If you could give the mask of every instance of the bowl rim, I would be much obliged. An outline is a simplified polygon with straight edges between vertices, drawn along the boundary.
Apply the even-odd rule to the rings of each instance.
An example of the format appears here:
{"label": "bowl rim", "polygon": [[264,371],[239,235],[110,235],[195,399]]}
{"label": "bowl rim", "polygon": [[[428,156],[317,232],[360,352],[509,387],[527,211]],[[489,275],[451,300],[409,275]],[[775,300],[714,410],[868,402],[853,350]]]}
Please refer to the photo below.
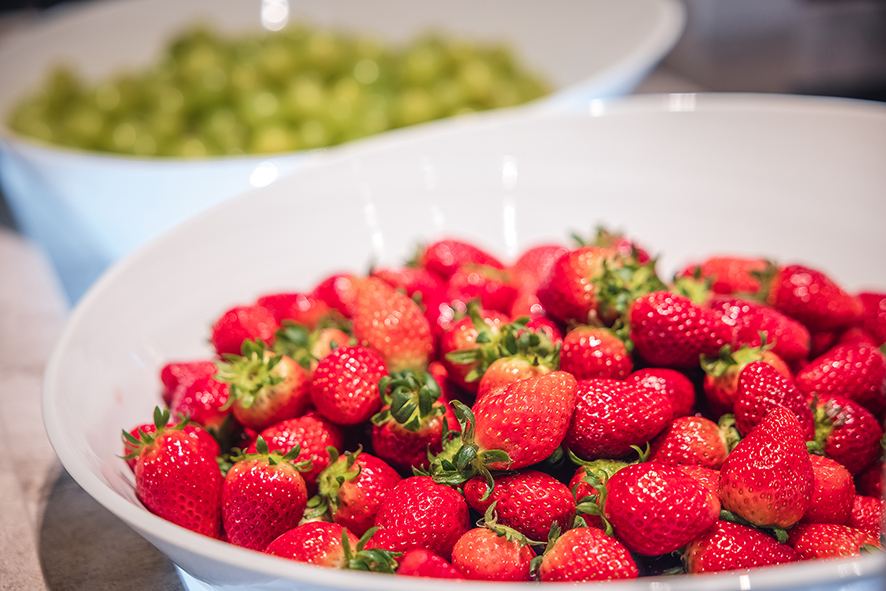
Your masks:
{"label": "bowl rim", "polygon": [[[310,566],[248,550],[192,532],[156,516],[126,499],[106,484],[77,458],[70,445],[63,417],[54,411],[53,398],[63,377],[60,372],[61,361],[77,334],[82,318],[101,296],[106,286],[149,254],[154,244],[165,240],[162,235],[115,263],[88,291],[71,312],[51,353],[45,369],[41,399],[44,425],[54,450],[71,477],[92,497],[133,528],[171,545],[184,546],[202,558],[216,560],[221,554],[228,564],[264,575],[319,585],[352,589],[405,591],[414,588],[414,582],[388,578],[366,577],[366,573],[336,571]],[[689,111],[738,113],[803,111],[814,113],[870,116],[886,123],[886,105],[872,101],[827,97],[746,93],[693,93],[689,94],[653,94],[594,100],[585,113],[531,113],[530,118],[578,118]],[[730,589],[769,588],[772,584],[794,586],[838,579],[878,576],[886,572],[886,554],[871,554],[857,557],[803,562],[801,567],[789,564],[744,571],[670,577],[644,577],[634,581],[612,582],[613,587],[671,589],[671,581],[681,589]],[[382,151],[399,142],[409,142],[411,133],[420,138],[426,135],[422,130],[404,129],[395,142],[381,136],[367,140],[364,144],[336,151],[315,166],[331,166],[369,151]],[[497,112],[484,119],[488,125],[505,125],[525,118],[523,113]],[[422,585],[430,591],[449,590],[451,582],[429,580]],[[190,224],[199,222],[200,214],[166,233],[187,232]],[[486,583],[471,581],[460,586],[469,591],[487,589]],[[524,589],[525,584],[495,583],[503,590]],[[457,128],[447,127],[447,132],[457,133]],[[246,198],[251,191],[234,199]]]}

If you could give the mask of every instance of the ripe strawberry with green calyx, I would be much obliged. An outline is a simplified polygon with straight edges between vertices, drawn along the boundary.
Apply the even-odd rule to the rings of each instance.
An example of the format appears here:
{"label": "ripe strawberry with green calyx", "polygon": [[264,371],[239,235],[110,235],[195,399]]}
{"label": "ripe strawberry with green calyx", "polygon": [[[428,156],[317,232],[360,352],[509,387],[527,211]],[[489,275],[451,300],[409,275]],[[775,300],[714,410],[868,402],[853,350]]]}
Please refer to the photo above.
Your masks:
{"label": "ripe strawberry with green calyx", "polygon": [[765,304],[754,300],[720,296],[706,301],[706,306],[721,313],[725,322],[733,326],[733,349],[746,345],[752,347],[760,347],[770,342],[769,349],[789,364],[804,363],[810,354],[811,336],[809,330],[800,322]]}
{"label": "ripe strawberry with green calyx", "polygon": [[840,464],[834,460],[816,455],[810,455],[813,469],[814,487],[810,505],[799,522],[804,523],[828,523],[843,524],[847,522],[852,511],[853,502],[856,495],[852,475]]}
{"label": "ripe strawberry with green calyx", "polygon": [[123,430],[124,442],[134,449],[124,459],[136,458],[134,472],[137,496],[149,511],[175,524],[196,532],[215,538],[219,536],[221,521],[221,502],[223,478],[216,459],[203,443],[196,440],[183,430],[187,423],[187,418],[173,426],[169,426],[169,412],[158,407],[154,412],[154,433],[146,433],[137,438]]}
{"label": "ripe strawberry with green calyx", "polygon": [[572,582],[635,579],[639,574],[637,566],[631,554],[622,542],[594,527],[577,527],[562,533],[556,530],[551,532],[548,544],[542,556],[538,557],[534,565],[539,579],[543,582]]}
{"label": "ripe strawberry with green calyx", "polygon": [[[134,469],[137,458],[137,452],[146,438],[156,436],[157,426],[153,423],[146,423],[131,429],[123,439],[125,456],[123,456],[130,468]],[[179,423],[167,423],[166,427],[179,427],[183,432],[191,436],[199,444],[206,448],[206,452],[216,458],[221,454],[219,444],[213,435],[207,430],[190,422],[185,415]],[[163,412],[166,417],[170,417],[171,413],[167,407]]]}
{"label": "ripe strawberry with green calyx", "polygon": [[593,280],[597,295],[599,321],[589,323],[611,325],[617,336],[625,341],[629,352],[633,350],[632,344],[628,341],[629,334],[628,314],[632,304],[637,298],[654,292],[667,290],[667,287],[656,274],[655,268],[656,260],[651,260],[642,264],[630,259],[620,259],[614,262],[603,260],[601,267],[601,271]]}
{"label": "ripe strawberry with green calyx", "polygon": [[802,558],[791,546],[779,542],[759,529],[726,521],[718,521],[713,527],[688,544],[683,552],[683,557],[688,573],[694,574],[730,571],[796,562]]}
{"label": "ripe strawberry with green calyx", "polygon": [[260,435],[256,443],[256,453],[243,454],[232,458],[233,465],[227,472],[222,490],[222,515],[225,533],[232,544],[260,551],[281,534],[297,526],[303,516],[307,500],[307,489],[300,472],[310,470],[312,462],[296,462],[301,450],[296,446],[284,454],[278,451],[270,451],[264,439]]}
{"label": "ripe strawberry with green calyx", "polygon": [[441,398],[441,389],[435,378],[428,371],[404,370],[380,379],[379,389],[382,394],[383,404],[382,409],[371,418],[372,426],[371,434],[373,449],[378,456],[399,470],[409,471],[415,468],[428,469],[430,457],[442,451],[444,443],[444,426],[448,437],[453,434],[449,427],[457,428],[458,424],[449,404]]}
{"label": "ripe strawberry with green calyx", "polygon": [[788,531],[789,543],[804,560],[857,556],[863,552],[878,549],[882,551],[882,544],[879,537],[867,531],[839,524],[809,523],[801,523]]}
{"label": "ripe strawberry with green calyx", "polygon": [[822,454],[840,463],[853,475],[861,472],[878,459],[883,452],[883,430],[875,417],[865,408],[855,401],[838,396],[815,397],[813,411],[815,419],[815,440],[809,447],[812,452]]}
{"label": "ripe strawberry with green calyx", "polygon": [[537,296],[542,306],[555,318],[565,323],[576,322],[583,324],[601,324],[597,293],[599,288],[595,280],[604,272],[604,263],[618,264],[619,254],[613,249],[590,246],[584,246],[566,253],[555,261],[548,274],[538,287]]}
{"label": "ripe strawberry with green calyx", "polygon": [[[440,336],[439,356],[452,381],[469,392],[475,395],[483,370],[477,368],[485,361],[486,366],[498,357],[493,355],[495,348],[492,344],[503,326],[510,322],[510,318],[505,314],[495,311],[482,310],[478,304],[472,303],[465,309],[466,316],[457,321]],[[486,349],[491,349],[492,353],[485,353]]]}
{"label": "ripe strawberry with green calyx", "polygon": [[398,566],[396,574],[403,576],[424,577],[442,579],[464,579],[465,577],[446,560],[430,551],[423,548],[415,548],[405,551],[398,561]]}
{"label": "ripe strawberry with green calyx", "polygon": [[468,579],[492,581],[529,581],[531,564],[535,554],[529,544],[533,542],[519,531],[498,523],[495,509],[497,502],[492,502],[486,511],[480,526],[464,533],[455,544],[452,551],[452,565]]}
{"label": "ripe strawberry with green calyx", "polygon": [[382,356],[373,349],[361,346],[338,347],[319,362],[313,376],[310,388],[310,396],[318,412],[333,422],[340,425],[355,425],[367,420],[381,408],[382,400],[378,387],[379,379],[389,374]]}
{"label": "ripe strawberry with green calyx", "polygon": [[672,419],[692,414],[696,401],[695,387],[686,375],[676,370],[664,368],[643,368],[632,372],[625,380],[636,383],[641,386],[654,389],[663,393],[671,400],[673,408]]}
{"label": "ripe strawberry with green calyx", "polygon": [[229,405],[230,389],[228,384],[215,379],[212,375],[196,377],[192,380],[184,380],[180,382],[173,393],[169,408],[173,416],[188,416],[192,423],[198,424],[215,435],[220,441],[224,441],[235,427],[231,409]]}
{"label": "ripe strawberry with green calyx", "polygon": [[192,361],[186,361],[170,362],[161,367],[160,378],[163,385],[162,396],[164,402],[167,406],[171,406],[174,393],[182,383],[192,383],[199,378],[212,377],[217,371],[214,361],[209,360],[196,360]]}
{"label": "ripe strawberry with green calyx", "polygon": [[367,543],[375,532],[375,528],[369,530],[359,539],[351,532],[339,524],[324,522],[307,522],[287,531],[274,540],[263,550],[265,553],[305,563],[332,568],[393,574],[397,566],[396,560],[400,553],[387,551],[375,548],[366,548]]}
{"label": "ripe strawberry with green calyx", "polygon": [[472,409],[458,402],[453,402],[454,411],[462,429],[461,437],[448,442],[432,463],[430,471],[435,481],[451,485],[458,485],[478,475],[484,476],[490,495],[495,485],[490,470],[517,470],[539,462],[549,457],[562,444],[576,401],[576,380],[566,372],[557,371],[542,376],[517,382],[490,392],[476,403]]}
{"label": "ripe strawberry with green calyx", "polygon": [[672,420],[650,443],[649,460],[674,465],[696,465],[713,469],[719,469],[727,457],[728,450],[725,438],[717,423],[700,416],[685,416]]}
{"label": "ripe strawberry with green calyx", "polygon": [[606,328],[589,326],[577,326],[567,332],[560,351],[560,369],[569,372],[579,380],[599,378],[626,379],[633,369],[633,362],[626,345],[614,332]]}
{"label": "ripe strawberry with green calyx", "polygon": [[580,464],[569,483],[569,487],[576,501],[576,517],[574,527],[581,527],[585,526],[603,529],[609,536],[614,534],[611,524],[605,519],[603,511],[607,492],[606,483],[613,474],[630,464],[622,461],[602,459],[589,462],[582,460],[570,452],[569,457],[575,463]]}
{"label": "ripe strawberry with green calyx", "polygon": [[758,425],[772,408],[779,406],[786,408],[793,412],[799,422],[804,441],[811,441],[815,435],[815,427],[813,413],[805,396],[796,386],[791,377],[786,377],[772,365],[763,361],[754,361],[743,368],[739,376],[737,394],[734,408],[735,424],[741,434],[748,434]]}
{"label": "ripe strawberry with green calyx", "polygon": [[346,319],[351,319],[356,308],[356,286],[359,282],[360,278],[350,273],[337,273],[327,277],[315,286],[310,295],[314,298],[321,300],[341,314]]}
{"label": "ripe strawberry with green calyx", "polygon": [[763,419],[730,453],[720,470],[719,493],[723,508],[758,526],[787,528],[798,522],[809,506],[814,485],[812,466],[801,426],[795,414],[784,407],[776,406]]}
{"label": "ripe strawberry with green calyx", "polygon": [[710,257],[697,264],[691,264],[678,273],[678,277],[690,277],[709,280],[711,291],[716,294],[752,294],[757,292],[761,286],[760,274],[765,272],[773,264],[761,258],[720,255]]}
{"label": "ripe strawberry with green calyx", "polygon": [[302,293],[287,292],[264,295],[255,302],[270,311],[278,324],[282,326],[285,321],[303,325],[312,330],[319,326],[345,321],[337,311],[332,310],[326,302],[311,295]]}
{"label": "ripe strawberry with green calyx", "polygon": [[849,343],[837,345],[798,371],[796,377],[796,382],[800,389],[810,395],[814,393],[819,396],[836,395],[854,400],[878,417],[886,407],[886,356],[879,348],[863,343]]}
{"label": "ripe strawberry with green calyx", "polygon": [[400,475],[390,466],[380,459],[361,450],[354,452],[347,451],[341,457],[334,447],[327,448],[330,458],[329,466],[321,472],[318,478],[319,493],[308,500],[305,518],[313,520],[325,517],[345,527],[355,534],[361,536],[372,527],[379,506],[387,494],[401,479]]}
{"label": "ripe strawberry with green calyx", "polygon": [[225,408],[231,408],[235,417],[242,425],[257,431],[284,420],[304,414],[310,404],[310,380],[302,367],[289,357],[277,354],[267,349],[264,342],[246,339],[243,343],[240,355],[226,354],[224,363],[219,361],[217,379],[229,384],[230,392]]}
{"label": "ripe strawberry with green calyx", "polygon": [[261,340],[268,343],[272,343],[278,324],[272,313],[266,308],[256,304],[251,305],[236,306],[226,311],[213,325],[210,339],[219,357],[229,354],[237,355],[241,352],[244,340]]}
{"label": "ripe strawberry with green calyx", "polygon": [[312,330],[304,325],[285,320],[276,334],[273,349],[276,353],[290,357],[311,375],[316,368],[318,362],[336,348],[353,345],[351,336],[340,327],[320,327]]}
{"label": "ripe strawberry with green calyx", "polygon": [[886,515],[886,501],[881,497],[875,497],[858,494],[854,497],[850,515],[846,521],[845,525],[866,531],[876,536],[880,535],[886,525],[884,518]]}
{"label": "ripe strawberry with green calyx", "polygon": [[802,265],[785,265],[777,268],[774,273],[765,274],[759,294],[761,298],[771,306],[804,324],[813,333],[823,331],[833,331],[851,326],[859,320],[863,312],[863,306],[860,300],[847,292],[825,273]]}
{"label": "ripe strawberry with green calyx", "polygon": [[613,249],[621,256],[626,259],[631,259],[640,264],[644,264],[652,260],[647,251],[620,231],[613,231],[604,226],[596,226],[593,240],[590,241],[576,234],[572,234],[573,241],[582,246],[587,246],[591,245],[600,247]]}
{"label": "ripe strawberry with green calyx", "polygon": [[464,496],[469,505],[476,511],[486,513],[494,504],[498,524],[512,528],[530,540],[544,540],[554,523],[558,524],[563,531],[571,527],[575,516],[575,498],[568,487],[550,475],[536,470],[526,469],[513,474],[510,473],[497,477],[495,487],[491,494],[487,493],[488,485],[483,477],[475,477],[464,484]]}

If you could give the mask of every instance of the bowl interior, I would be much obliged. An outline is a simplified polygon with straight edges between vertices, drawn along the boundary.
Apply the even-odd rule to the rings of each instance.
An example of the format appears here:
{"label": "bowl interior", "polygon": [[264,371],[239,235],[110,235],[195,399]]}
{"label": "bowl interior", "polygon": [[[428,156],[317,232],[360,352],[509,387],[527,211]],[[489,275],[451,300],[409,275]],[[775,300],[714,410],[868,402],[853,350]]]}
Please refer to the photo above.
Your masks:
{"label": "bowl interior", "polygon": [[[225,203],[177,227],[111,268],[76,307],[47,367],[43,412],[49,436],[66,469],[89,493],[146,536],[193,576],[216,584],[248,582],[272,587],[278,578],[324,587],[408,589],[408,582],[323,572],[248,552],[187,532],[145,512],[134,497],[129,470],[119,458],[120,430],[145,421],[159,401],[159,368],[169,360],[210,357],[209,326],[224,309],[276,290],[307,291],[326,274],[346,270],[362,273],[373,263],[395,263],[408,257],[419,241],[445,236],[467,237],[508,259],[525,247],[552,240],[567,243],[569,232],[589,233],[598,223],[621,229],[660,256],[661,275],[715,252],[768,256],[780,262],[803,262],[826,272],[851,290],[886,289],[886,265],[878,258],[886,250],[884,185],[886,106],[833,99],[724,95],[632,97],[621,101],[595,102],[589,114],[499,114],[468,125],[453,125],[432,136],[408,132],[345,149],[313,167]],[[866,558],[843,570],[811,565],[750,574],[756,588],[880,573],[883,563]],[[697,588],[738,588],[735,575],[723,575]],[[639,581],[629,588],[649,588],[650,581]]]}

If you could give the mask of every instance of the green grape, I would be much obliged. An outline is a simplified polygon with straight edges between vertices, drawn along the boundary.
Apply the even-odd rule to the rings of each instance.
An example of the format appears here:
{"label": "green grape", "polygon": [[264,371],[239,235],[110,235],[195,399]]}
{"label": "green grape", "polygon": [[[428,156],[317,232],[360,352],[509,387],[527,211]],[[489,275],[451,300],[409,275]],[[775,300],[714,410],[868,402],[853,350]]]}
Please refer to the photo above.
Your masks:
{"label": "green grape", "polygon": [[253,153],[270,153],[299,150],[300,146],[300,137],[295,131],[281,124],[272,124],[256,129],[250,141],[249,151]]}
{"label": "green grape", "polygon": [[65,135],[68,144],[86,148],[94,148],[98,143],[103,131],[105,120],[101,112],[89,103],[77,102],[63,117],[60,128]]}
{"label": "green grape", "polygon": [[420,87],[412,87],[404,90],[397,96],[394,111],[394,118],[398,126],[407,126],[433,120],[441,115],[437,104],[430,92]]}
{"label": "green grape", "polygon": [[307,149],[311,149],[323,147],[330,145],[332,136],[328,128],[321,121],[314,119],[307,119],[299,126],[299,134],[303,148]]}
{"label": "green grape", "polygon": [[318,116],[321,112],[324,104],[327,99],[327,91],[322,81],[312,74],[302,74],[293,79],[287,87],[286,96],[286,105],[289,111],[294,117],[299,119]]}

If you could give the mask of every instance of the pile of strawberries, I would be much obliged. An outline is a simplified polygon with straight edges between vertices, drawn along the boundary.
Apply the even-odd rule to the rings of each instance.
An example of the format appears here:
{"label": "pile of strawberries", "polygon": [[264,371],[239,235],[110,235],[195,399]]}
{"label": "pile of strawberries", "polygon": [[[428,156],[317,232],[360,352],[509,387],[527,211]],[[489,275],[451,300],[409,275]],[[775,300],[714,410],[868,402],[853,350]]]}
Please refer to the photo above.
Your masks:
{"label": "pile of strawberries", "polygon": [[161,371],[165,409],[158,407],[153,421],[124,432],[124,454],[134,472],[137,494],[148,510],[183,527],[239,546],[315,565],[404,575],[504,581],[585,581],[724,571],[882,550],[884,411],[886,407],[886,293],[850,294],[822,272],[800,265],[733,256],[710,257],[662,281],[648,252],[627,238],[600,229],[593,241],[572,248],[551,244],[528,249],[510,266],[468,242],[448,238],[428,245],[404,266],[331,275],[308,292],[273,293],[226,311],[211,327],[217,357],[169,362]]}

